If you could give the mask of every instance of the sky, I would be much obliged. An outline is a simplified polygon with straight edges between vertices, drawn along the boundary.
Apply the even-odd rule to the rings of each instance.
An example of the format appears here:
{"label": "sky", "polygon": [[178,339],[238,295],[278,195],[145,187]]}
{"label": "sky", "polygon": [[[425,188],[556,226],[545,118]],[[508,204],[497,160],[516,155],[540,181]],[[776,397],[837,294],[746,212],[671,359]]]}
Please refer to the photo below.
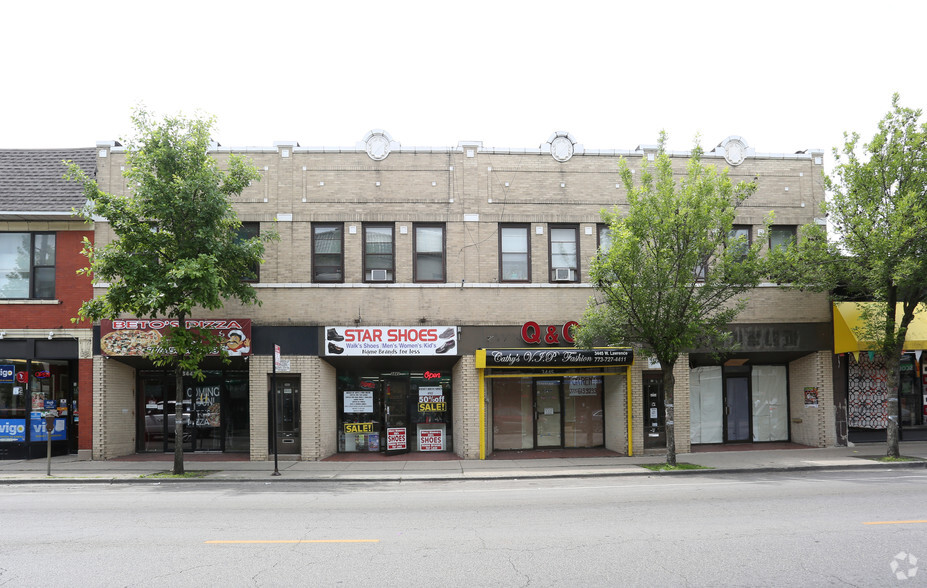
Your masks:
{"label": "sky", "polygon": [[790,153],[811,148],[823,149],[828,157],[847,130],[870,138],[898,91],[904,106],[927,109],[927,50],[921,32],[927,19],[927,1],[886,1],[660,2],[509,0],[450,2],[391,0],[234,2],[179,1],[139,2],[87,0],[80,2],[15,2],[5,6],[0,32],[0,54],[5,55],[0,96],[0,148],[86,147],[131,135],[131,109],[141,105],[157,114],[213,115],[218,119],[214,138],[225,147],[272,146],[275,141],[297,140],[301,146],[354,147],[369,130],[383,129],[403,146],[448,147],[471,139],[496,148],[538,148],[554,131],[568,131],[587,149],[630,149],[656,143],[661,130],[667,130],[670,150],[688,150],[698,139],[707,150],[735,134],[759,153]]}

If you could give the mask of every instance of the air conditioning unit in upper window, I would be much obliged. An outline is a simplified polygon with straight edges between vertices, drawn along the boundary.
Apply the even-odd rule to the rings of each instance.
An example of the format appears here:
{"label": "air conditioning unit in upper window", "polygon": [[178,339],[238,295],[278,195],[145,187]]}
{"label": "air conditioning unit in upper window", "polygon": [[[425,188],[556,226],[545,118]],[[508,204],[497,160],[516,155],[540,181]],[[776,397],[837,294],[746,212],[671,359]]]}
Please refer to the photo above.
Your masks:
{"label": "air conditioning unit in upper window", "polygon": [[553,281],[573,281],[573,270],[569,268],[554,268],[554,274]]}
{"label": "air conditioning unit in upper window", "polygon": [[375,269],[370,272],[371,273],[370,280],[373,281],[388,281],[388,271],[383,269]]}

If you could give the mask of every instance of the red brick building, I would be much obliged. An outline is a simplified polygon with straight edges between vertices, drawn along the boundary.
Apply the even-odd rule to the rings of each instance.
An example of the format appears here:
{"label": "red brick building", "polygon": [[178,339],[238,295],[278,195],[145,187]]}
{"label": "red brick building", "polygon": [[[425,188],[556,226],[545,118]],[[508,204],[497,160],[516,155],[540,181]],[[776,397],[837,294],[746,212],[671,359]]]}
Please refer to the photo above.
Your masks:
{"label": "red brick building", "polygon": [[48,437],[44,424],[44,416],[54,415],[54,429],[51,433],[53,455],[90,451],[92,444],[92,323],[73,323],[81,303],[93,295],[91,280],[75,273],[87,263],[81,252],[83,239],[94,239],[94,229],[74,214],[84,203],[81,185],[64,180],[65,161],[72,161],[93,177],[96,172],[96,154],[93,148],[74,149],[0,150],[0,460],[45,456]]}

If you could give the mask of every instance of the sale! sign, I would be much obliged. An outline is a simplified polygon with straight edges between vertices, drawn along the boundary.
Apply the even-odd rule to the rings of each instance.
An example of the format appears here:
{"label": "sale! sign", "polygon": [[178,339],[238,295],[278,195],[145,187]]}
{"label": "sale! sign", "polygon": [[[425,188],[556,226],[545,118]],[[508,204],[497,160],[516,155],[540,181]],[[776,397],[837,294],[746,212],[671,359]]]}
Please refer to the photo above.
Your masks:
{"label": "sale! sign", "polygon": [[396,326],[354,327],[337,326],[324,328],[325,337],[324,352],[326,356],[431,356],[444,355],[453,356],[458,354],[457,328],[453,326]]}

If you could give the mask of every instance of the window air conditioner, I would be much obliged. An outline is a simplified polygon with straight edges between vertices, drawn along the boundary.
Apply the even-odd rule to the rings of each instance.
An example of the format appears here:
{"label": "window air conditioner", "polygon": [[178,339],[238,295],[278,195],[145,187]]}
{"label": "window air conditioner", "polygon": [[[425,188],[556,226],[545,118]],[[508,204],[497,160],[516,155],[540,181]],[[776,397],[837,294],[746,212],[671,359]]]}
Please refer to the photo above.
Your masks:
{"label": "window air conditioner", "polygon": [[569,268],[554,268],[554,281],[573,281],[573,270]]}
{"label": "window air conditioner", "polygon": [[381,269],[376,269],[371,270],[371,274],[370,281],[388,281],[388,274],[387,270]]}

